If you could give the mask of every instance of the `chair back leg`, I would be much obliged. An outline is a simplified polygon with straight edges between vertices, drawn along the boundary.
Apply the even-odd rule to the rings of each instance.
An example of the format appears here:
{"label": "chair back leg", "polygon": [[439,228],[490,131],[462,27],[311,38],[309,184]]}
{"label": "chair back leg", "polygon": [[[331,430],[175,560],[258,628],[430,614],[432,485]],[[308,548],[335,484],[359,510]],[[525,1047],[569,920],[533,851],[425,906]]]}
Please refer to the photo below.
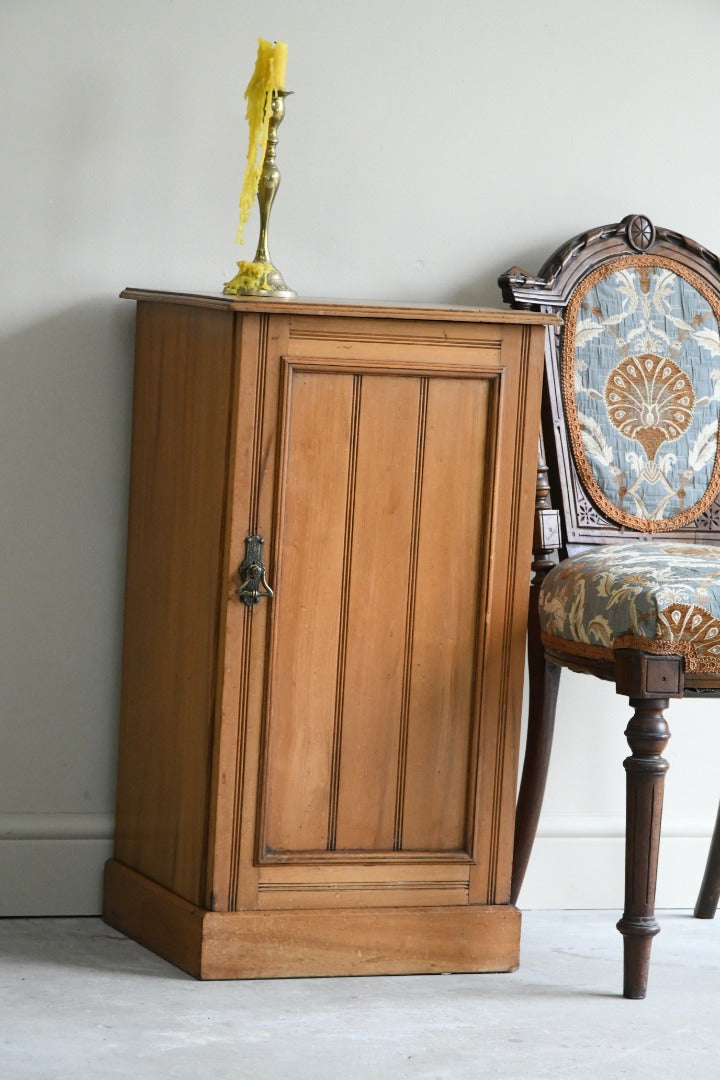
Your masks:
{"label": "chair back leg", "polygon": [[521,781],[517,803],[510,903],[516,904],[522,886],[534,842],[544,795],[551,752],[557,699],[561,668],[545,659],[539,641],[536,646],[529,638],[529,704],[527,738]]}
{"label": "chair back leg", "polygon": [[545,460],[543,438],[539,437],[533,546],[532,577],[529,595],[528,622],[529,708],[525,755],[517,803],[510,903],[516,904],[523,883],[534,841],[544,795],[552,743],[558,689],[561,667],[546,660],[541,638],[539,604],[542,582],[554,565],[553,552],[560,546],[560,524],[558,511],[552,509],[547,465]]}
{"label": "chair back leg", "polygon": [[702,919],[710,919],[714,918],[720,897],[720,806],[719,806],[709,853],[703,880],[694,911],[694,917]]}

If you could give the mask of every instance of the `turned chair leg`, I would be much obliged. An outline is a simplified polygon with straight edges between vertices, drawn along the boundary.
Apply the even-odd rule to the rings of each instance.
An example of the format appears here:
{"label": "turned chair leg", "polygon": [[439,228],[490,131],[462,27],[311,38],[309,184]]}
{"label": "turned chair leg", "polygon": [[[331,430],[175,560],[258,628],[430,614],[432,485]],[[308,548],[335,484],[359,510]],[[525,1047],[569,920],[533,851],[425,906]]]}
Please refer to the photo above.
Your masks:
{"label": "turned chair leg", "polygon": [[720,806],[719,806],[709,853],[703,880],[694,911],[694,917],[701,919],[710,919],[714,918],[720,897]]}
{"label": "turned chair leg", "polygon": [[663,714],[668,705],[668,698],[645,699],[631,698],[630,703],[635,712],[625,733],[632,753],[624,762],[627,778],[625,892],[625,910],[616,928],[624,935],[624,998],[643,999],[646,994],[652,939],[661,929],[655,919],[655,893],[665,772],[669,767],[662,754],[670,734]]}
{"label": "turned chair leg", "polygon": [[521,781],[517,803],[510,903],[516,903],[522,886],[535,838],[545,789],[551,752],[557,699],[561,668],[545,659],[540,645],[540,655],[533,655],[533,648],[529,645],[529,705],[527,737]]}

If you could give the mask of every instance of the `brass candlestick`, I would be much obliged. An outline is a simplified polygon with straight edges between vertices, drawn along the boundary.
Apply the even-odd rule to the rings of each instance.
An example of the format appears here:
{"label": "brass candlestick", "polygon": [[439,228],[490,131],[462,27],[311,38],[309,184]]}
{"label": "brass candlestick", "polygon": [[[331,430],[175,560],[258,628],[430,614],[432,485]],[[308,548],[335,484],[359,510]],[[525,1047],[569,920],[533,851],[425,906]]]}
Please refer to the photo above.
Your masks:
{"label": "brass candlestick", "polygon": [[280,182],[280,172],[276,164],[277,130],[285,115],[285,99],[293,91],[279,90],[272,93],[267,146],[257,192],[260,215],[260,233],[254,260],[238,262],[238,272],[232,280],[224,285],[223,293],[231,295],[278,298],[292,298],[297,294],[286,285],[282,275],[272,262],[269,251],[268,234],[270,213]]}

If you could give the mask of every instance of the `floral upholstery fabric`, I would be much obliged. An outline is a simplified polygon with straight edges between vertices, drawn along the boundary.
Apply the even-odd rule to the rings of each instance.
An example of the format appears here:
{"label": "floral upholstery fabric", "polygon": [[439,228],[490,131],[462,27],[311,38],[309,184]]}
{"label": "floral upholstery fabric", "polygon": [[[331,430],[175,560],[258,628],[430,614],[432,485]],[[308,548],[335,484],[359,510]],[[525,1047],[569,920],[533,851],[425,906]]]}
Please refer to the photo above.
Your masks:
{"label": "floral upholstery fabric", "polygon": [[613,260],[582,281],[568,305],[563,355],[563,381],[566,414],[578,472],[592,500],[608,518],[631,528],[649,532],[680,528],[704,511],[720,490],[720,456],[718,452],[718,418],[720,411],[720,336],[718,330],[718,300],[706,284],[688,270],[668,260],[639,255]]}
{"label": "floral upholstery fabric", "polygon": [[635,648],[649,652],[683,654],[687,671],[720,671],[720,546],[698,545],[656,540],[603,545],[566,559],[547,574],[540,593],[540,617],[543,640],[546,645],[577,655],[611,659],[614,648]]}

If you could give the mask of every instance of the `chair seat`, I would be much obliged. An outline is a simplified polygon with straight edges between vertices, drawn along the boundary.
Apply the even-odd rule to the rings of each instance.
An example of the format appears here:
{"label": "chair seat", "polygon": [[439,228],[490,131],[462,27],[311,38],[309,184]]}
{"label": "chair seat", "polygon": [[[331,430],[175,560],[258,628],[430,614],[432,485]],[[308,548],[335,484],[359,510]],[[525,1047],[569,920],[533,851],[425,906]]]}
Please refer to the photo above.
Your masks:
{"label": "chair seat", "polygon": [[646,652],[683,655],[687,672],[720,672],[720,547],[656,540],[599,546],[564,560],[545,576],[540,595],[540,621],[544,645],[580,657],[611,659],[616,648],[633,648]]}

